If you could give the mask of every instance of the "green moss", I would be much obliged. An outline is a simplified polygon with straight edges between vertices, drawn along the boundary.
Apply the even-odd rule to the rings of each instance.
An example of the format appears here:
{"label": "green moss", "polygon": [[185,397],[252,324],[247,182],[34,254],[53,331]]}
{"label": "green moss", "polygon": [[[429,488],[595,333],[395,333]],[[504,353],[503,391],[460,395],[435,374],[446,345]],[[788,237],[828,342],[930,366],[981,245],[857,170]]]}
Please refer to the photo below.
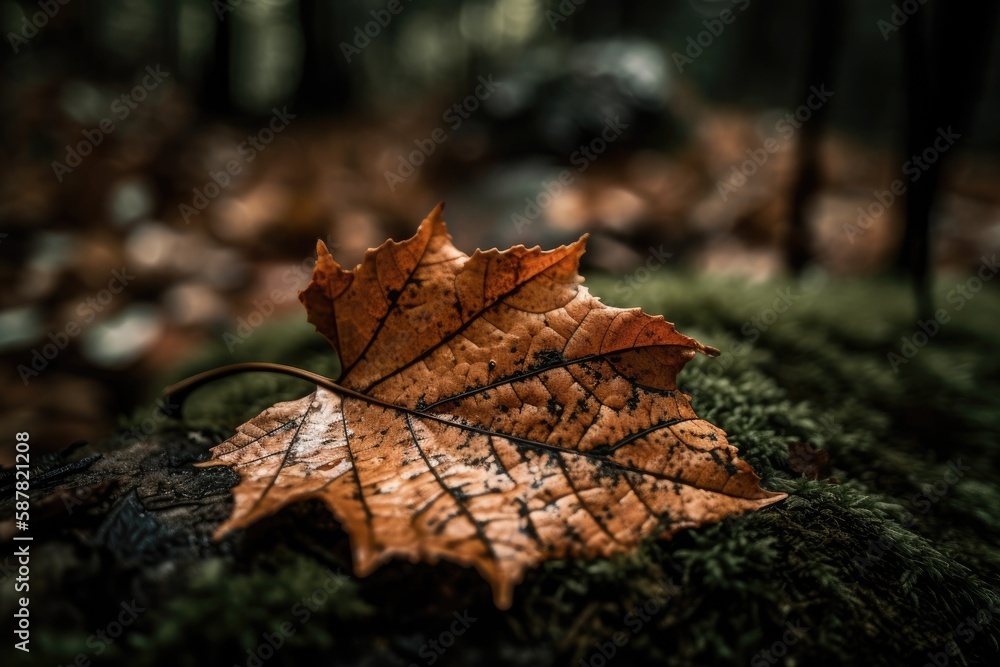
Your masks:
{"label": "green moss", "polygon": [[[886,357],[917,330],[907,287],[887,281],[754,285],[706,277],[662,276],[639,291],[631,303],[675,322],[680,330],[724,351],[719,359],[697,358],[679,377],[699,414],[722,427],[769,487],[789,492],[789,499],[763,511],[683,533],[669,542],[650,541],[634,554],[606,560],[549,562],[518,586],[514,607],[504,614],[491,607],[488,590],[478,576],[455,566],[390,563],[369,578],[354,580],[268,664],[285,664],[311,646],[338,656],[367,656],[371,664],[427,664],[418,649],[448,626],[450,613],[468,608],[481,620],[445,657],[448,663],[587,664],[618,631],[627,641],[615,651],[633,664],[770,664],[760,652],[776,647],[776,664],[922,664],[954,638],[961,652],[950,665],[995,661],[1000,631],[1000,606],[1000,489],[995,474],[1000,456],[1000,297],[984,289],[896,372]],[[330,565],[323,555],[281,535],[255,543],[236,559],[213,560],[184,575],[166,603],[129,636],[128,645],[150,656],[189,655],[184,646],[197,636],[223,664],[233,664],[300,599],[314,589]],[[219,438],[269,404],[301,395],[308,387],[290,378],[257,374],[212,384],[195,394],[174,428],[202,430]],[[290,363],[335,377],[337,364],[325,341],[305,326],[275,323],[264,326],[231,355],[221,346],[163,383],[211,366],[251,359]],[[812,482],[789,468],[788,445],[804,441],[830,452],[831,477]],[[324,532],[337,562],[349,573],[349,551],[333,525]],[[786,312],[757,321],[787,287],[798,298]],[[596,294],[612,294],[613,279],[588,281]],[[648,603],[658,608],[639,624],[630,613]],[[76,636],[67,630],[47,637],[53,646]],[[675,588],[665,605],[658,604],[668,580]],[[944,281],[940,304],[954,282]],[[803,632],[788,636],[790,624]]]}
{"label": "green moss", "polygon": [[170,598],[166,605],[151,610],[142,627],[128,635],[128,643],[134,654],[149,656],[148,664],[158,664],[163,651],[184,655],[193,636],[202,644],[194,664],[226,664],[237,656],[244,665],[249,658],[248,649],[262,657],[270,652],[264,647],[279,645],[287,655],[303,647],[335,648],[352,642],[343,638],[337,630],[346,620],[353,621],[371,616],[373,609],[357,597],[357,583],[340,567],[334,568],[315,559],[281,549],[241,571],[219,560],[211,560],[198,565],[184,583],[183,594]]}

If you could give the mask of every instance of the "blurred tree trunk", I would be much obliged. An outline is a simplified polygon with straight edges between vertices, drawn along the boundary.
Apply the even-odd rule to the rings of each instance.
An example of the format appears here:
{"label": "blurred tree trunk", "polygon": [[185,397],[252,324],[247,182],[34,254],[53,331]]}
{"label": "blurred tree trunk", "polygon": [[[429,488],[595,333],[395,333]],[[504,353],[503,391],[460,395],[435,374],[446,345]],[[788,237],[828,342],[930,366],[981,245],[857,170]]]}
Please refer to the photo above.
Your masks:
{"label": "blurred tree trunk", "polygon": [[[303,112],[322,113],[340,112],[349,108],[352,97],[351,79],[346,69],[348,64],[340,50],[335,30],[334,5],[325,3],[302,0],[298,3],[299,17],[304,42],[302,74],[295,97],[295,108]],[[354,39],[352,34],[345,42]]]}
{"label": "blurred tree trunk", "polygon": [[233,110],[232,97],[232,41],[235,19],[234,12],[224,12],[215,24],[215,31],[211,51],[202,81],[200,93],[201,107],[206,113],[213,115],[229,114]]}
{"label": "blurred tree trunk", "polygon": [[[785,247],[788,266],[796,274],[800,273],[810,258],[810,248],[807,220],[808,207],[819,190],[821,177],[820,158],[820,142],[829,117],[830,104],[823,102],[797,132],[797,154],[798,174],[791,196],[789,228]],[[806,62],[800,93],[797,99],[801,105],[813,94],[811,88],[826,85],[836,88],[834,84],[837,62],[841,47],[845,10],[845,0],[828,0],[817,4],[813,7]]]}
{"label": "blurred tree trunk", "polygon": [[[943,166],[955,151],[954,145],[942,151],[933,148],[939,132],[952,130],[962,138],[971,132],[975,116],[975,109],[982,91],[1000,5],[996,1],[971,3],[928,3],[910,16],[900,30],[904,52],[905,86],[907,105],[906,160],[920,159],[926,166],[907,186],[903,199],[905,207],[905,227],[897,259],[897,267],[912,274],[919,318],[931,318],[934,310],[931,294],[931,214],[936,202]],[[933,163],[920,157],[928,149],[937,150],[938,156]]]}
{"label": "blurred tree trunk", "polygon": [[180,0],[162,0],[161,9],[161,21],[162,28],[160,50],[164,68],[171,72],[180,72],[180,20],[181,4]]}

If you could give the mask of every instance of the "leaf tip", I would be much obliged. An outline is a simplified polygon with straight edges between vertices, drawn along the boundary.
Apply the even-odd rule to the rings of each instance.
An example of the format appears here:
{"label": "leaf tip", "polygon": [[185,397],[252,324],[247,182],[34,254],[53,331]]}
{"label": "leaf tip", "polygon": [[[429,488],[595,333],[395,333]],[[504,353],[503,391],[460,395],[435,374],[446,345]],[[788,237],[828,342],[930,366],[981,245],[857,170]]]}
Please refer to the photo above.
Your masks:
{"label": "leaf tip", "polygon": [[443,214],[446,202],[440,201],[427,215],[419,226],[416,234],[411,241],[419,238],[423,238],[426,244],[431,237],[440,236],[445,236],[450,240]]}
{"label": "leaf tip", "polygon": [[759,504],[757,509],[763,509],[763,508],[780,502],[788,498],[788,494],[784,492],[772,491],[765,489],[761,489],[766,495],[758,500]]}
{"label": "leaf tip", "polygon": [[586,253],[586,247],[590,234],[585,232],[579,239],[568,246],[569,251],[574,255],[577,261]]}
{"label": "leaf tip", "polygon": [[334,258],[327,245],[322,239],[318,239],[316,245],[316,263],[312,275],[313,281],[325,271],[333,275],[349,275],[350,271],[345,271]]}
{"label": "leaf tip", "polygon": [[510,581],[506,581],[492,585],[494,602],[496,608],[502,611],[506,611],[512,606],[513,600],[513,596],[514,582]]}

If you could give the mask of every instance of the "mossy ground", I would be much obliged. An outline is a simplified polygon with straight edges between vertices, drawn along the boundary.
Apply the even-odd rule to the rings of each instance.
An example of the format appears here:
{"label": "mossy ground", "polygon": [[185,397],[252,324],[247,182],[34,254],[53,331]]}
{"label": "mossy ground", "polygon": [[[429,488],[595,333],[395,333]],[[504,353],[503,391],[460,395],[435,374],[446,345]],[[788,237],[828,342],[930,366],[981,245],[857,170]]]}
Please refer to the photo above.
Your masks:
{"label": "mossy ground", "polygon": [[[714,278],[670,274],[645,284],[626,305],[665,315],[683,332],[722,350],[722,357],[692,361],[679,378],[699,414],[722,427],[769,488],[789,492],[788,500],[756,513],[682,534],[670,542],[650,541],[633,555],[610,560],[551,562],[528,576],[507,613],[493,608],[488,587],[473,573],[452,565],[391,563],[363,580],[352,576],[347,540],[323,508],[308,505],[287,512],[231,540],[213,557],[161,568],[128,566],[78,545],[72,565],[38,551],[36,596],[62,600],[55,617],[38,617],[32,659],[67,665],[79,651],[101,664],[256,665],[248,650],[257,652],[262,665],[321,664],[411,665],[442,664],[604,665],[613,646],[619,664],[722,665],[924,664],[934,659],[952,664],[996,663],[1000,633],[1000,441],[1000,293],[985,288],[959,309],[946,295],[963,277],[941,281],[937,300],[951,318],[914,357],[894,370],[886,356],[919,330],[906,286],[886,281],[766,283],[754,285]],[[216,443],[265,406],[303,394],[307,385],[285,377],[254,374],[215,383],[190,397],[182,419],[164,423],[155,437],[175,437],[197,430]],[[171,378],[156,379],[153,390],[190,372],[243,360],[277,361],[335,376],[337,363],[324,340],[299,320],[268,323],[230,353],[220,344]],[[86,637],[112,620],[119,600],[151,600],[138,620],[98,657]],[[830,452],[830,476],[810,481],[789,467],[789,445],[801,441]],[[456,612],[477,619],[441,656],[427,642],[445,643]],[[284,622],[295,631],[278,651],[257,650]],[[788,288],[793,305],[772,319],[769,310]],[[612,295],[613,279],[587,281],[596,295]],[[5,615],[11,591],[3,591]]]}

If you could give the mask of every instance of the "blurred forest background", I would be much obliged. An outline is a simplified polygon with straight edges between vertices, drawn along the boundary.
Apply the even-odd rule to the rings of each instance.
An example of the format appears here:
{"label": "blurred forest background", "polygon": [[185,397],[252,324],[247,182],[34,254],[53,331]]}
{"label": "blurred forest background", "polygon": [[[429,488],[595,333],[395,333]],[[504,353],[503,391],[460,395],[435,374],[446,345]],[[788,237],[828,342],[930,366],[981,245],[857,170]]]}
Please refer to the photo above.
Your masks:
{"label": "blurred forest background", "polygon": [[1000,54],[996,3],[704,0],[618,3],[529,0],[382,0],[326,3],[289,0],[8,0],[0,3],[3,167],[0,171],[0,372],[3,428],[30,431],[36,446],[62,447],[79,438],[100,440],[169,372],[200,349],[239,350],[230,337],[266,316],[305,320],[294,294],[307,283],[317,237],[348,267],[387,238],[405,239],[440,199],[458,248],[552,245],[591,233],[585,273],[609,273],[619,300],[642,289],[644,277],[658,271],[732,273],[754,281],[792,272],[843,279],[898,272],[922,289],[935,273],[967,276],[1000,247]]}

